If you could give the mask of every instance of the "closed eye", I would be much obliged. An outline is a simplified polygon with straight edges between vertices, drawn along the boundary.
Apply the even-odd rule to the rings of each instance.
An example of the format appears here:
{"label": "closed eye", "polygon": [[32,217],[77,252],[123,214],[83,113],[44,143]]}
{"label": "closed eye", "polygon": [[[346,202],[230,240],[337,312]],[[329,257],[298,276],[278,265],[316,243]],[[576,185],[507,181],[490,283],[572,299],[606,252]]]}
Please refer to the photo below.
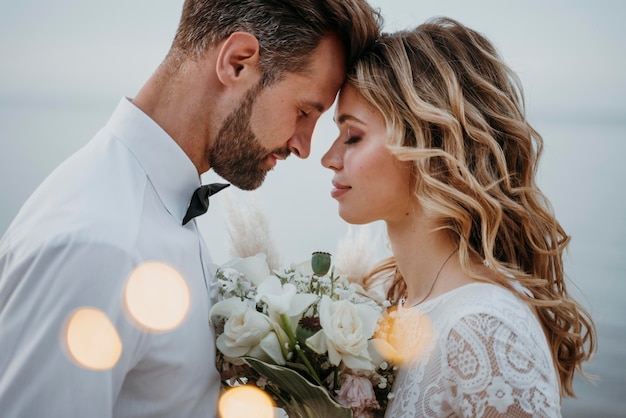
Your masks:
{"label": "closed eye", "polygon": [[360,136],[350,136],[344,143],[348,145],[357,143],[363,138]]}

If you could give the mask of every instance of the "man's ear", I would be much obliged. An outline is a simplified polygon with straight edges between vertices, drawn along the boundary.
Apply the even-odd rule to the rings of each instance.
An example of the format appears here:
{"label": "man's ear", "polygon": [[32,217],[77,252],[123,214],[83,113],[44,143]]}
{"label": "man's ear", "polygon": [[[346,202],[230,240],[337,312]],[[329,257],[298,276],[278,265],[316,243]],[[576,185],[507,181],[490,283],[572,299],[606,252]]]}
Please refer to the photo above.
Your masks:
{"label": "man's ear", "polygon": [[259,70],[257,66],[259,62],[259,42],[255,36],[246,32],[233,32],[222,44],[218,56],[216,64],[216,74],[221,83],[225,85],[231,85],[234,83],[250,77],[257,77],[252,81],[256,82],[259,74]]}

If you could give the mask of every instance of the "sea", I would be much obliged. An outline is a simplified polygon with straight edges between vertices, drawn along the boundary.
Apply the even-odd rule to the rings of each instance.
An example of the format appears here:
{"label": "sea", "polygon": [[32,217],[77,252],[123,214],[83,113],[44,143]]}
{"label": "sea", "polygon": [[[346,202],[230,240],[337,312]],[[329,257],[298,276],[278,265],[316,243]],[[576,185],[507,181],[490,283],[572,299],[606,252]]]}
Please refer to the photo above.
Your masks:
{"label": "sea", "polygon": [[[558,218],[572,239],[565,263],[568,276],[568,289],[590,312],[596,324],[599,338],[597,354],[583,369],[592,377],[577,376],[574,385],[577,397],[563,400],[563,417],[626,417],[626,119],[591,120],[575,117],[556,119],[537,119],[535,126],[544,138],[545,147],[538,178],[539,185],[551,201]],[[4,232],[24,201],[55,166],[90,139],[108,118],[116,103],[108,103],[104,106],[39,103],[40,104],[0,102],[0,235]],[[304,258],[313,247],[335,242],[344,231],[336,219],[336,205],[329,196],[330,173],[320,174],[319,157],[332,138],[328,138],[332,122],[328,118],[323,121],[328,127],[315,132],[325,138],[314,138],[313,148],[318,150],[308,165],[296,161],[293,167],[295,175],[290,175],[291,165],[282,175],[280,166],[269,176],[293,182],[288,184],[272,181],[260,191],[267,212],[274,215],[271,225],[275,232],[276,242],[285,249],[288,258]],[[218,264],[227,257],[220,230],[210,230],[206,223],[203,233],[214,259]],[[320,216],[327,217],[328,221],[319,221]]]}
{"label": "sea", "polygon": [[623,160],[626,153],[626,124],[622,121],[596,121],[592,123],[579,120],[570,120],[557,123],[542,123],[537,126],[544,138],[546,150],[540,171],[539,184],[551,200],[565,230],[572,238],[566,261],[566,271],[569,277],[568,290],[579,299],[590,312],[596,324],[598,335],[598,350],[596,355],[583,369],[592,376],[591,380],[576,376],[574,388],[578,399],[566,399],[563,404],[563,417],[626,417],[626,186],[626,165]]}

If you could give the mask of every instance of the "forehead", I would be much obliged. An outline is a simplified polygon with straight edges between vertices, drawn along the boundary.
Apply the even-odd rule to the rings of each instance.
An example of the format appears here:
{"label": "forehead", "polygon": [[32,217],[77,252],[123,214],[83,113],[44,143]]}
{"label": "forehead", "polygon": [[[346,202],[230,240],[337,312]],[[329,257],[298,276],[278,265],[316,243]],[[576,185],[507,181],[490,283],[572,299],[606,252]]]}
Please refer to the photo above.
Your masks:
{"label": "forehead", "polygon": [[330,108],[339,90],[344,82],[346,75],[346,59],[343,45],[336,35],[329,35],[321,39],[320,43],[309,59],[309,64],[307,69],[301,73],[289,73],[287,77],[291,76],[295,80],[299,80],[303,85],[303,91],[312,96],[318,96],[318,99],[325,109]]}
{"label": "forehead", "polygon": [[370,125],[377,124],[384,124],[384,120],[381,113],[366,100],[356,87],[347,82],[342,88],[339,94],[334,118],[336,123],[340,125],[347,122],[353,122]]}
{"label": "forehead", "polygon": [[339,93],[337,103],[337,108],[336,113],[338,114],[342,108],[349,108],[356,105],[367,105],[367,104],[363,97],[355,86],[350,83],[345,83],[342,87]]}

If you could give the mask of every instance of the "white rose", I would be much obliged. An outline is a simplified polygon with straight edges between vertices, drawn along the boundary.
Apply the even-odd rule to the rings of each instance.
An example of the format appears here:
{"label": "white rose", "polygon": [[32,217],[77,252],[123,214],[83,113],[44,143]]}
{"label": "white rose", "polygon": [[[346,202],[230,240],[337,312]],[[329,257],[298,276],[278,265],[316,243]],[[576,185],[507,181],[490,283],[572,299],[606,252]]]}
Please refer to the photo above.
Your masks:
{"label": "white rose", "polygon": [[323,296],[319,306],[319,316],[322,329],[306,341],[307,345],[318,354],[328,353],[330,363],[337,366],[342,360],[348,368],[359,370],[373,370],[374,366],[368,350],[369,346],[368,340],[373,336],[380,314],[376,309],[367,305],[355,304],[345,300],[333,301],[327,296]]}
{"label": "white rose", "polygon": [[264,361],[269,361],[281,365],[285,363],[280,344],[273,325],[268,317],[252,308],[238,298],[232,298],[216,303],[210,313],[210,317],[217,316],[227,317],[224,327],[224,331],[216,340],[217,347],[224,355],[234,358],[249,355]]}

